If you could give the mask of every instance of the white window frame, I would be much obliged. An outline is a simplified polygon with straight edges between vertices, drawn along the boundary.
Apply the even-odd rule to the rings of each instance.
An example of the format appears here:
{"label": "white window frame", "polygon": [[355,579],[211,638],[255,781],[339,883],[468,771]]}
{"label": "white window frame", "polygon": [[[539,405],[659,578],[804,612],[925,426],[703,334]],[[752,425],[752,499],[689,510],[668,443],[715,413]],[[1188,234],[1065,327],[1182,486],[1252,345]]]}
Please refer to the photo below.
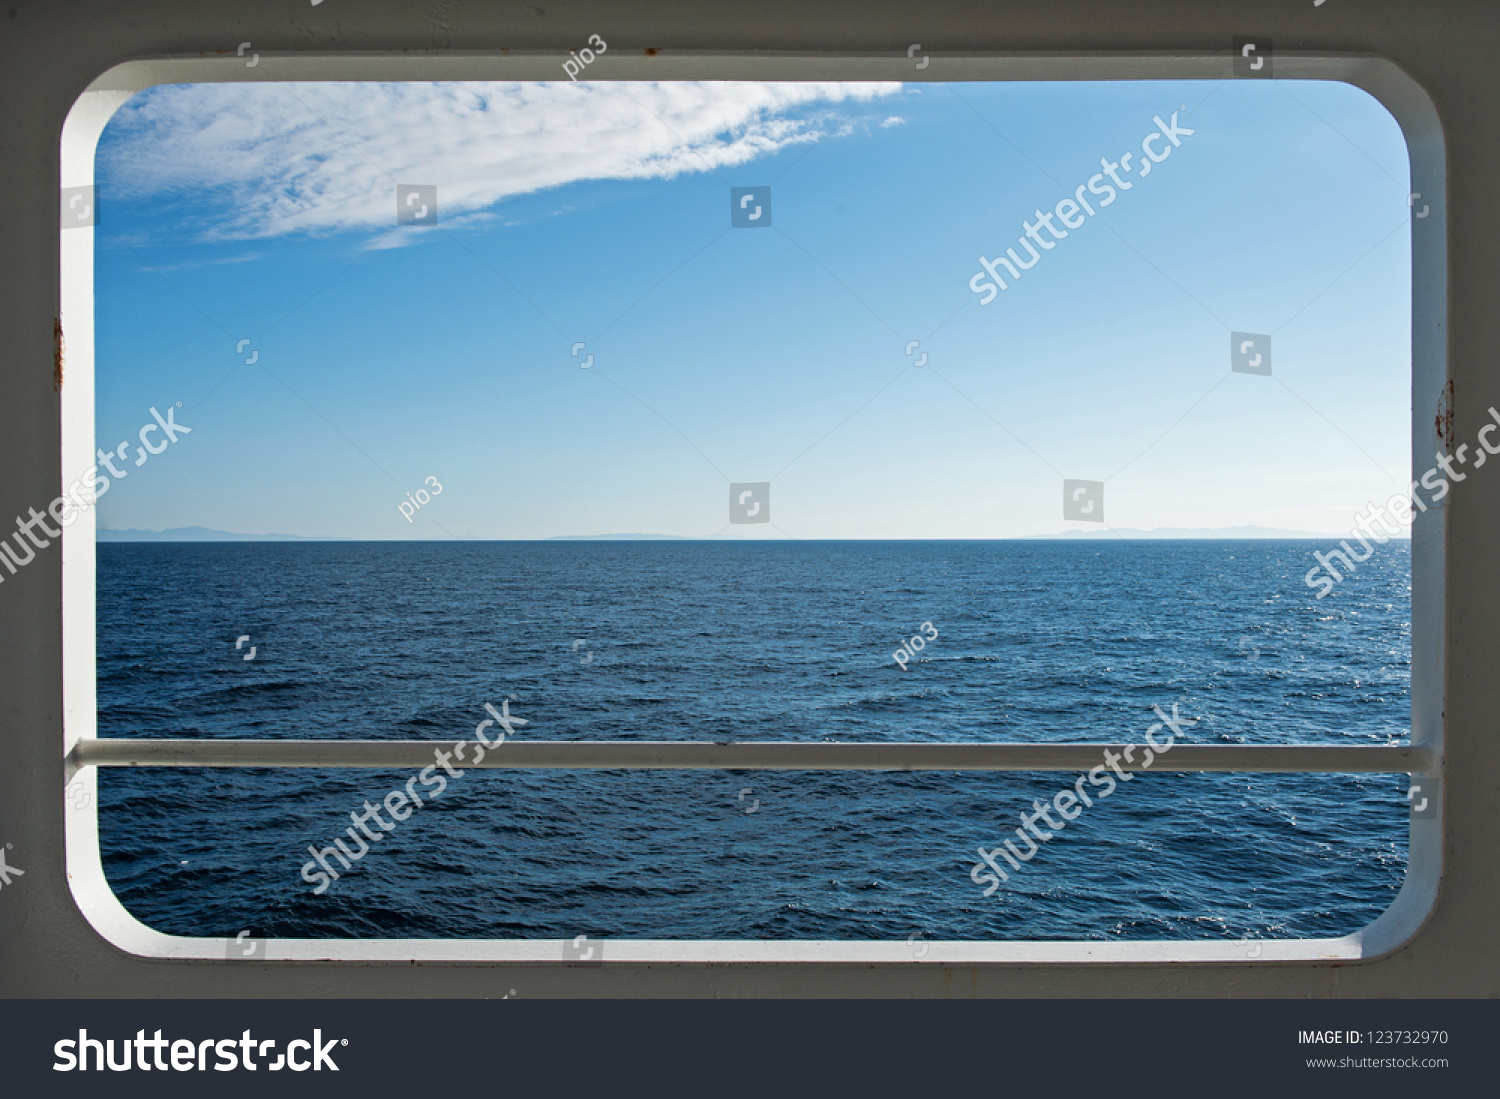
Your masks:
{"label": "white window frame", "polygon": [[[1407,877],[1390,907],[1365,928],[1339,938],[1263,939],[1253,960],[1237,941],[932,941],[919,953],[903,941],[605,940],[602,965],[750,963],[972,965],[998,963],[1279,963],[1371,960],[1397,951],[1417,934],[1434,909],[1442,876],[1446,500],[1412,517],[1411,746],[1178,746],[1172,753],[1172,771],[1409,772],[1437,793],[1437,815],[1411,818]],[[98,836],[97,775],[99,766],[420,766],[429,761],[433,742],[148,740],[97,739],[95,512],[86,508],[63,534],[63,745],[66,780],[90,797],[59,797],[65,824],[67,876],[75,903],[91,926],[113,946],[142,958],[221,961],[234,940],[166,935],[147,927],[125,909],[104,877]],[[1448,420],[1446,165],[1443,132],[1431,97],[1396,65],[1381,57],[1276,53],[1276,78],[1341,81],[1366,90],[1393,115],[1407,140],[1414,191],[1430,211],[1412,230],[1412,468],[1425,468],[1434,449],[1450,447],[1436,429]],[[892,55],[608,52],[589,67],[597,80],[769,80],[1027,81],[1233,79],[1231,53],[1044,56],[936,53],[921,71],[906,57]],[[130,60],[99,76],[75,102],[62,128],[61,187],[93,186],[96,145],[108,121],[131,94],[161,84],[277,81],[519,81],[560,79],[560,54],[516,52],[478,54],[262,55],[253,70],[234,56]],[[1099,760],[1100,745],[649,744],[525,742],[486,757],[495,766],[565,768],[1083,770]],[[61,319],[68,341],[68,384],[61,392],[61,474],[67,486],[94,464],[94,229],[60,231]],[[265,962],[452,962],[568,964],[564,940],[454,939],[270,939]]]}

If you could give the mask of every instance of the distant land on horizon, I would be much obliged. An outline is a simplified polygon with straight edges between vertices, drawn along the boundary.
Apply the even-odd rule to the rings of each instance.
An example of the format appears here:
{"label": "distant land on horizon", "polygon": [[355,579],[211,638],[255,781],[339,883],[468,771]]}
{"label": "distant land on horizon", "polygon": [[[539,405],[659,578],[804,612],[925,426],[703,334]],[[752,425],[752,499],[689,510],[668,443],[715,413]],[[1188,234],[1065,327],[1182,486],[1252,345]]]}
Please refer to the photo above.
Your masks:
{"label": "distant land on horizon", "polygon": [[615,534],[587,535],[558,535],[539,540],[563,540],[610,541],[663,540],[706,540],[696,539],[690,536],[683,536],[647,533],[617,533]]}
{"label": "distant land on horizon", "polygon": [[[1148,531],[1131,528],[1122,528],[1090,530],[1070,530],[1054,535],[1020,536],[1015,540],[1097,538],[1113,538],[1173,540],[1192,539],[1317,539],[1322,540],[1349,537],[1348,532],[1328,533],[1286,530],[1249,525],[1223,528],[1158,528]],[[1407,536],[1397,536],[1398,540]]]}
{"label": "distant land on horizon", "polygon": [[[1220,528],[1159,528],[1148,531],[1130,528],[1090,530],[1070,530],[1055,534],[1030,535],[996,539],[950,539],[958,541],[1063,540],[1101,538],[1118,538],[1130,540],[1170,540],[1337,539],[1345,534],[1282,530],[1252,525]],[[96,537],[97,542],[280,542],[303,541],[405,541],[400,539],[349,539],[325,536],[304,536],[278,533],[252,534],[230,532],[200,527],[186,527],[155,531],[132,529],[98,529]],[[638,541],[713,540],[686,536],[631,532],[594,535],[562,535],[539,539],[471,539],[477,541]],[[884,541],[892,539],[848,539],[854,541]]]}
{"label": "distant land on horizon", "polygon": [[96,542],[220,542],[338,540],[312,536],[302,536],[276,533],[264,534],[247,534],[228,532],[200,527],[186,527],[155,531],[128,529],[97,529]]}
{"label": "distant land on horizon", "polygon": [[[402,539],[349,539],[332,536],[305,536],[279,533],[253,534],[230,532],[196,526],[155,531],[134,529],[97,529],[96,542],[215,542],[284,541],[406,541]],[[597,535],[564,535],[541,539],[517,539],[517,541],[573,540],[608,541],[657,540],[694,540],[687,536],[640,533],[618,533]],[[441,539],[466,541],[471,539]],[[489,541],[493,539],[472,539],[481,541]]]}

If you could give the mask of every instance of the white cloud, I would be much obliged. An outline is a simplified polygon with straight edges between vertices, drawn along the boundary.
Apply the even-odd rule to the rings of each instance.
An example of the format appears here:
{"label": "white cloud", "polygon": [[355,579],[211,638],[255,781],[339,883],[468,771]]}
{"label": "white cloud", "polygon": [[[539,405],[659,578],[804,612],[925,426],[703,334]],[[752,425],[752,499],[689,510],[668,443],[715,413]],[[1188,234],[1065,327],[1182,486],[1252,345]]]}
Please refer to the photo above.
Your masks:
{"label": "white cloud", "polygon": [[[177,197],[212,192],[217,220],[203,235],[221,239],[392,227],[396,183],[437,184],[443,221],[489,208],[504,198],[589,179],[663,178],[739,165],[784,147],[849,132],[849,121],[834,114],[834,104],[859,105],[900,91],[901,84],[689,82],[653,83],[208,84],[155,88],[132,99],[114,119],[105,153],[112,176],[128,197]],[[402,240],[399,233],[381,242],[389,248]]]}
{"label": "white cloud", "polygon": [[182,270],[199,269],[211,266],[231,265],[256,261],[263,257],[261,252],[253,251],[240,254],[221,256],[171,264],[156,264],[138,268],[141,272],[168,273]]}

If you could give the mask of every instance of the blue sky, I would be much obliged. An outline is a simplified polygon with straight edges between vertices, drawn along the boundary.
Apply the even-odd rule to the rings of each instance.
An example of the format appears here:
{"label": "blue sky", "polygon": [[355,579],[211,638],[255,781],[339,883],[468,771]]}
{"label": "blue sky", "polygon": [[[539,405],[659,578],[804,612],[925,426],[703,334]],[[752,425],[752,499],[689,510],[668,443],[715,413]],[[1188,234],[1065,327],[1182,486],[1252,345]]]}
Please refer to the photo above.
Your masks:
{"label": "blue sky", "polygon": [[[526,538],[636,531],[700,537],[1006,537],[1093,528],[1062,519],[1062,479],[1104,480],[1108,524],[1128,528],[1260,526],[1343,533],[1357,510],[1402,488],[1409,463],[1410,221],[1406,148],[1394,120],[1361,90],[1328,82],[1231,81],[1049,84],[771,85],[233,85],[157,88],[135,97],[106,129],[99,155],[97,426],[101,446],[135,435],[153,407],[175,403],[193,433],[115,486],[99,503],[101,527],[159,529],[183,526],[358,538]],[[1024,219],[1066,197],[1176,111],[1191,137],[986,306],[968,288],[979,259],[1017,246]],[[729,525],[729,482],[771,481],[771,525]],[[1272,334],[1273,377],[1230,373],[1230,330]],[[438,225],[396,227],[396,184],[437,185]],[[730,187],[771,185],[771,227],[730,228]],[[444,489],[408,523],[397,506],[431,477]]]}

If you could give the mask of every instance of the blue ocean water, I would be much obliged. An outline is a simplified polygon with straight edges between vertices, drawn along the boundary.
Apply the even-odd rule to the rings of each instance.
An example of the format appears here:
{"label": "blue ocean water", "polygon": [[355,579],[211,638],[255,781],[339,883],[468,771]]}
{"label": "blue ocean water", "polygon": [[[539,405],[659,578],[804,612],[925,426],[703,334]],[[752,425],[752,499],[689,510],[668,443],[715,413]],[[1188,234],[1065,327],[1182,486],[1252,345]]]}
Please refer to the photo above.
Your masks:
{"label": "blue ocean water", "polygon": [[[1393,743],[1409,734],[1410,544],[1392,541],[1321,602],[1302,582],[1316,544],[1290,541],[728,542],[561,542],[100,544],[98,572],[98,681],[101,736],[470,739],[487,703],[509,698],[525,739],[1142,741],[1156,704],[1195,720],[1186,743]],[[1365,925],[1392,901],[1405,871],[1408,815],[1404,776],[1142,774],[1089,808],[989,898],[969,875],[978,855],[1013,834],[1020,813],[1073,783],[1075,774],[468,771],[387,835],[321,896],[300,876],[311,843],[324,848],[349,825],[350,813],[408,782],[408,771],[103,770],[99,821],[106,873],[125,906],[147,925],[174,934],[306,937],[887,938],[977,939],[1282,937],[1344,934]],[[937,632],[904,671],[892,658],[903,637]]]}

